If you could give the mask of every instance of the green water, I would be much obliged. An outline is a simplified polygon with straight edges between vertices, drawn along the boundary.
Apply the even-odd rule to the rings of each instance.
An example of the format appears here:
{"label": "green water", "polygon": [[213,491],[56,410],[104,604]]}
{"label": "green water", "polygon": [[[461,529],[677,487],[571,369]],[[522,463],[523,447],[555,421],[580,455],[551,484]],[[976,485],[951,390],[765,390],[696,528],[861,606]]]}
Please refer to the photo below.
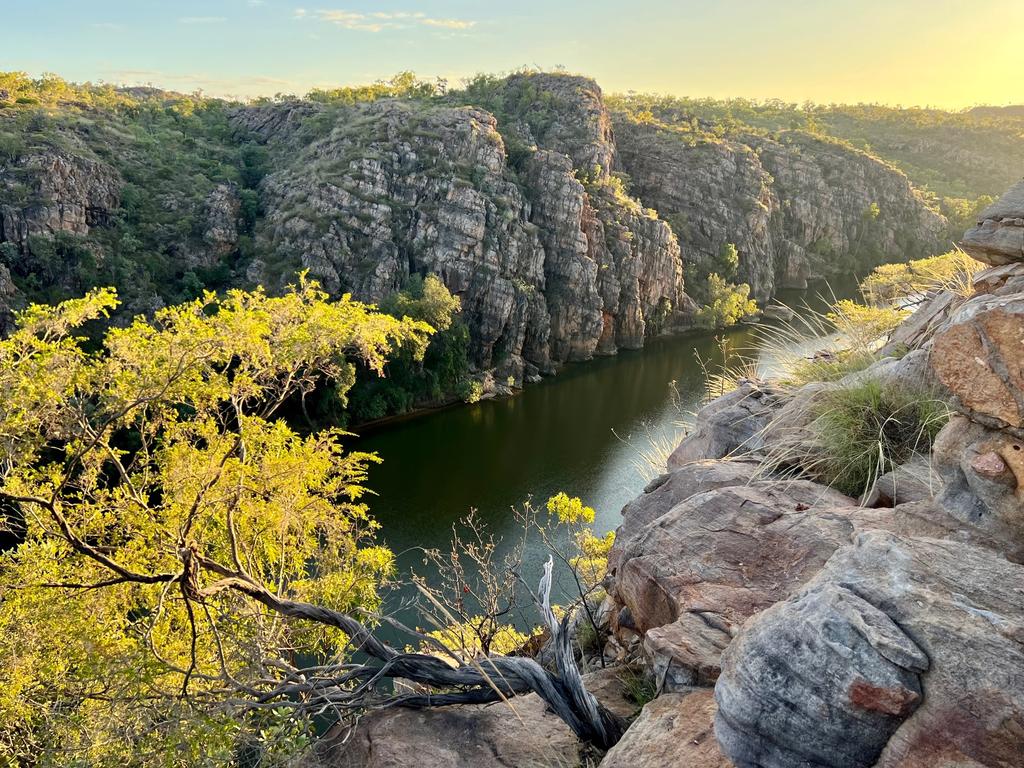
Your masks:
{"label": "green water", "polygon": [[[514,539],[517,528],[511,508],[531,496],[540,503],[559,490],[581,498],[596,510],[595,530],[600,533],[618,527],[622,506],[641,492],[652,470],[640,471],[641,452],[654,442],[676,444],[705,394],[705,372],[698,357],[714,372],[726,354],[756,346],[756,332],[748,327],[715,334],[689,334],[653,340],[642,350],[565,367],[558,375],[531,386],[513,397],[450,408],[384,426],[359,438],[353,447],[378,452],[384,463],[371,469],[369,486],[379,495],[370,501],[372,513],[382,523],[381,538],[396,554],[401,573],[413,568],[429,577],[423,566],[421,548],[449,548],[452,525],[474,508],[495,536]],[[530,547],[523,574],[534,585],[546,553],[540,545]],[[406,621],[414,616],[391,605]],[[803,300],[798,294],[786,302],[795,305]],[[406,587],[394,599],[411,597]]]}

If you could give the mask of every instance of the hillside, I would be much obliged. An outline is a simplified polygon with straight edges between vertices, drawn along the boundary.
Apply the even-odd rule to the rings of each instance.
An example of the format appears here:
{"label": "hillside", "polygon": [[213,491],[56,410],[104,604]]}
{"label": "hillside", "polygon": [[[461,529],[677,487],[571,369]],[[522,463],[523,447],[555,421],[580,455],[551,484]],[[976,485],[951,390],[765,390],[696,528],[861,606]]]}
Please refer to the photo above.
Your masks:
{"label": "hillside", "polygon": [[[445,92],[408,74],[372,86],[311,92],[310,96],[239,104],[148,89],[75,86],[53,77],[34,81],[14,73],[0,76],[0,287],[7,308],[76,295],[95,285],[116,285],[123,300],[122,318],[202,293],[259,284],[277,292],[303,268],[332,292],[385,303],[431,273],[461,302],[462,311],[439,352],[402,392],[377,392],[362,407],[364,419],[463,395],[473,378],[491,391],[537,379],[565,362],[642,346],[646,337],[695,324],[732,322],[698,308],[725,302],[744,282],[760,303],[780,289],[942,250],[980,201],[963,199],[939,201],[920,191],[931,176],[972,195],[1004,184],[1001,177],[1020,173],[994,157],[1012,157],[1014,119],[862,108],[822,108],[604,96],[594,81],[573,75],[524,72],[505,77],[478,76],[462,89]],[[929,135],[950,151],[935,152],[921,144]],[[974,155],[956,149],[969,142]]]}

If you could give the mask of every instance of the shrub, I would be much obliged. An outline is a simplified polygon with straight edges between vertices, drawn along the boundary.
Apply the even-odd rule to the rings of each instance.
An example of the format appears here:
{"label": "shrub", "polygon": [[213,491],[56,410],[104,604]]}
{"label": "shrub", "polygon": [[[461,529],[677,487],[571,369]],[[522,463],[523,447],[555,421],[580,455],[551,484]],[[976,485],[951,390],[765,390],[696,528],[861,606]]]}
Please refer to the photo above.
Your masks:
{"label": "shrub", "polygon": [[812,473],[825,483],[854,497],[868,491],[876,478],[916,456],[929,453],[935,436],[949,418],[949,408],[931,392],[906,387],[884,385],[873,378],[837,389],[824,395],[814,410],[813,428],[821,456],[813,461]]}
{"label": "shrub", "polygon": [[973,276],[985,266],[958,248],[944,254],[901,264],[886,264],[875,269],[861,284],[861,290],[866,299],[875,305],[894,304],[905,304],[908,300],[935,290],[951,290],[965,295],[971,291]]}
{"label": "shrub", "polygon": [[749,298],[750,287],[746,284],[737,284],[730,283],[716,273],[712,273],[708,278],[707,288],[708,302],[697,312],[696,319],[698,324],[710,328],[723,328],[733,325],[747,317],[754,315],[757,311],[757,303]]}

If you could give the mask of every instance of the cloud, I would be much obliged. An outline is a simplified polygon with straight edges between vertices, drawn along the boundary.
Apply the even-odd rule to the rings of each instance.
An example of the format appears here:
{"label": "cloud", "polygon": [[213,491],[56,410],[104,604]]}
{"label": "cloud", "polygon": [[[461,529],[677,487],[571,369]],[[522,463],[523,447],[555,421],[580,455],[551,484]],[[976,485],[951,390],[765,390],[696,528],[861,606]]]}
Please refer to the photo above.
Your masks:
{"label": "cloud", "polygon": [[228,18],[217,16],[188,16],[178,18],[178,22],[182,24],[194,25],[207,24],[216,24],[226,22]]}
{"label": "cloud", "polygon": [[113,30],[120,30],[125,27],[121,24],[113,22],[95,22],[90,24],[91,27],[96,29]]}
{"label": "cloud", "polygon": [[446,19],[424,18],[419,22],[426,26],[455,30],[466,30],[476,26],[476,21],[456,19]]}
{"label": "cloud", "polygon": [[[450,18],[432,18],[421,12],[408,12],[402,11],[365,13],[338,9],[318,9],[311,14],[317,19],[348,30],[376,33],[387,30],[406,29],[421,26],[449,30],[468,30],[476,25],[476,21]],[[293,16],[298,19],[309,17],[310,12],[303,8],[297,8]]]}

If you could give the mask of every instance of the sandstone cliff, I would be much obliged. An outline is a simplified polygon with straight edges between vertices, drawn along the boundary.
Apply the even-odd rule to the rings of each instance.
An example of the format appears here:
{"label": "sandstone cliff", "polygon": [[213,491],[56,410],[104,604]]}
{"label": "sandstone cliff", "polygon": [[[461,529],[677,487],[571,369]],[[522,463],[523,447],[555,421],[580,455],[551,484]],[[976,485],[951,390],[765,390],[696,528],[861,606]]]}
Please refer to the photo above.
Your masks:
{"label": "sandstone cliff", "polygon": [[[265,214],[256,241],[274,257],[249,266],[249,279],[274,284],[301,265],[333,291],[349,291],[359,298],[376,302],[402,287],[412,273],[436,273],[460,299],[472,334],[474,363],[481,369],[498,368],[501,379],[551,370],[553,364],[642,346],[645,337],[660,332],[686,303],[678,244],[669,227],[631,198],[613,193],[606,184],[614,152],[607,113],[596,84],[579,78],[552,77],[549,88],[558,93],[557,118],[513,168],[500,122],[491,113],[471,106],[386,102],[351,108],[291,104],[239,111],[237,123],[264,136],[277,168],[260,185]],[[576,172],[600,169],[584,185]]]}
{"label": "sandstone cliff", "polygon": [[760,302],[770,298],[778,288],[806,287],[807,281],[867,270],[885,261],[921,257],[944,247],[940,240],[945,218],[929,209],[902,172],[841,142],[800,131],[783,131],[772,135],[741,132],[720,137],[675,115],[669,124],[651,118],[643,122],[623,111],[614,114],[620,167],[630,177],[634,192],[673,224],[687,261],[712,261],[724,243],[733,243],[740,253],[740,279],[749,283]]}
{"label": "sandstone cliff", "polygon": [[199,108],[178,98],[107,112],[70,106],[53,114],[12,112],[0,116],[0,127],[17,141],[0,160],[0,236],[5,282],[3,308],[75,294],[101,282],[117,284],[130,314],[239,284],[278,287],[306,268],[330,290],[380,302],[416,275],[437,274],[461,300],[470,336],[470,361],[475,370],[518,385],[567,362],[639,347],[651,336],[690,325],[695,306],[684,286],[684,265],[707,261],[726,243],[735,243],[740,252],[740,274],[763,302],[777,289],[934,249],[941,218],[927,210],[902,174],[862,153],[808,134],[739,135],[716,140],[705,125],[692,135],[666,123],[642,123],[610,110],[598,85],[590,79],[562,74],[527,73],[480,80],[450,95],[358,103],[298,100],[240,106],[208,101]]}

